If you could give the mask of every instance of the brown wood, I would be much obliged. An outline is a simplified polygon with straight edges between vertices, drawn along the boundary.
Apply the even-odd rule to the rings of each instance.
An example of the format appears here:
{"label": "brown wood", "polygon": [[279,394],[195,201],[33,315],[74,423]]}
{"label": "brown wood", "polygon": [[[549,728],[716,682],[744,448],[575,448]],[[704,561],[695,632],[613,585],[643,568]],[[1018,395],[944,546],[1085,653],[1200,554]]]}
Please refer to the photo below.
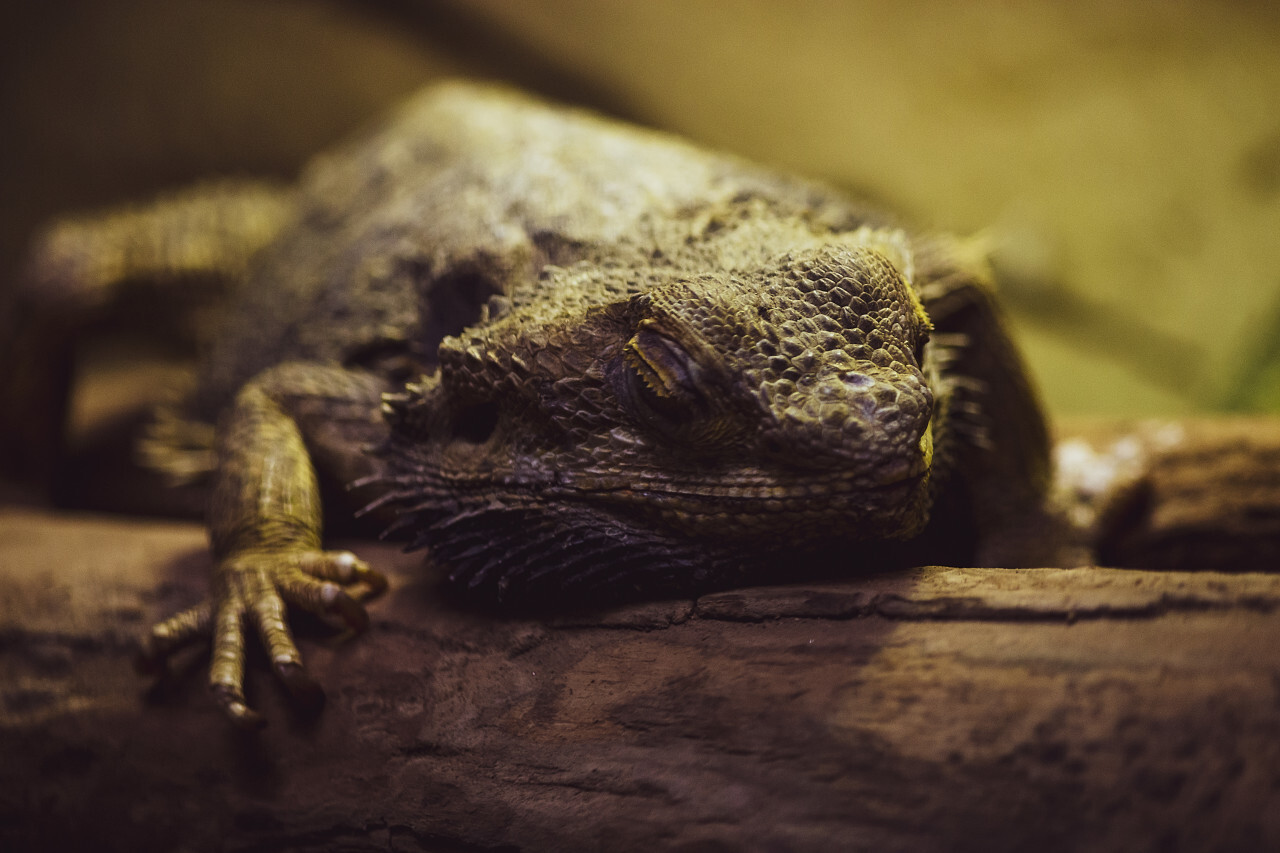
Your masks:
{"label": "brown wood", "polygon": [[[130,666],[131,640],[149,621],[200,598],[209,562],[199,526],[9,509],[0,519],[0,849],[791,850],[1262,850],[1280,846],[1280,576],[1259,572],[1171,572],[1096,568],[1019,570],[927,568],[834,584],[752,589],[549,620],[506,619],[467,611],[443,597],[421,559],[384,545],[346,543],[391,574],[392,592],[372,605],[371,633],[354,640],[304,625],[302,651],[330,698],[318,720],[297,719],[258,661],[249,689],[274,724],[257,737],[230,729],[204,693],[200,658],[151,693]],[[1244,534],[1266,544],[1266,512]],[[1149,501],[1129,531],[1162,515]],[[1099,432],[1090,446],[1107,449],[1115,434]]]}
{"label": "brown wood", "polygon": [[[1280,571],[1280,418],[1254,417],[1073,424],[1062,431],[1066,437],[1058,443],[1059,483],[1081,486],[1072,496],[1078,511],[1095,518],[1098,560],[1110,565],[1180,570]],[[1090,490],[1089,485],[1106,484],[1101,491]]]}

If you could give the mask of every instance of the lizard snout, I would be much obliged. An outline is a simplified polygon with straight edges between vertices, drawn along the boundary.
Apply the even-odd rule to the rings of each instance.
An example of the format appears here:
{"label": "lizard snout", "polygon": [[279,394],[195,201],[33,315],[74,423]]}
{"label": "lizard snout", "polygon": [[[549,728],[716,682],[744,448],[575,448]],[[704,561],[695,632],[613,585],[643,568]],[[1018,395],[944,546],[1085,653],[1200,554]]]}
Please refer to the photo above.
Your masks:
{"label": "lizard snout", "polygon": [[765,450],[779,462],[806,469],[847,471],[870,487],[889,485],[925,475],[932,461],[933,442],[930,423],[933,410],[933,395],[921,376],[914,373],[877,376],[870,372],[848,370],[817,378],[806,388],[802,382],[778,407],[775,427],[765,430]]}

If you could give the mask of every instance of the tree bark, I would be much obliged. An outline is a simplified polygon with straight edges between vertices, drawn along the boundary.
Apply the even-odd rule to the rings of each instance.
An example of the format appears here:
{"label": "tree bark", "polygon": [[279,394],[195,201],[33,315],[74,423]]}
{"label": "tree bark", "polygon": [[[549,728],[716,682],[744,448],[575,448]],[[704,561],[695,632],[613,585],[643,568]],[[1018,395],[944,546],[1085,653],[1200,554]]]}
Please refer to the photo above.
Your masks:
{"label": "tree bark", "polygon": [[1056,449],[1059,496],[1091,530],[1092,546],[1101,563],[1126,567],[1181,570],[1270,571],[1280,570],[1280,418],[1243,417],[1227,418],[1077,424],[1069,426]]}
{"label": "tree bark", "polygon": [[[393,589],[371,605],[371,632],[353,639],[304,622],[301,646],[311,671],[328,688],[328,705],[317,719],[298,718],[257,658],[250,699],[273,720],[266,732],[249,736],[225,724],[204,692],[200,654],[154,690],[130,669],[132,640],[150,622],[200,598],[209,560],[197,525],[6,510],[0,521],[0,850],[347,850],[1262,850],[1280,847],[1280,576],[1234,571],[1159,571],[1100,568],[1006,570],[929,567],[832,583],[749,589],[535,621],[466,610],[441,592],[436,569],[387,545],[341,542],[389,573]],[[1269,480],[1254,492],[1244,542],[1267,545]],[[1130,533],[1157,525],[1162,489],[1148,486],[1143,511],[1123,513]],[[1148,474],[1115,482],[1150,482],[1159,458],[1196,456],[1166,447],[1145,457]],[[1087,437],[1098,458],[1106,457],[1117,432]],[[1270,450],[1255,448],[1253,465],[1228,470],[1258,472]],[[1207,496],[1214,463],[1196,483]],[[1232,455],[1222,441],[1210,459]]]}

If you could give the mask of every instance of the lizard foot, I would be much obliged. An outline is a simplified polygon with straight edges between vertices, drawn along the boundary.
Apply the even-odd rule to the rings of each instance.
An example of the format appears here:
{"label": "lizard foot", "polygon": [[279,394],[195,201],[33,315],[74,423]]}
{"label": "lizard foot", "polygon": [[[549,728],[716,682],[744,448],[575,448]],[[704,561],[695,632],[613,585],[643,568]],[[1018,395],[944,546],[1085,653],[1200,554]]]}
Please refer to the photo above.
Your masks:
{"label": "lizard foot", "polygon": [[212,638],[213,652],[209,675],[210,689],[228,717],[242,728],[255,729],[265,725],[265,719],[247,705],[243,689],[246,622],[252,625],[267,651],[277,676],[302,710],[318,711],[325,697],[318,684],[308,676],[286,620],[286,604],[339,621],[358,634],[368,627],[368,617],[360,601],[383,592],[387,584],[384,577],[348,551],[264,549],[244,550],[224,558],[216,568],[214,597],[155,625],[144,640],[137,661],[140,672],[161,673],[169,656],[176,650],[199,639]]}

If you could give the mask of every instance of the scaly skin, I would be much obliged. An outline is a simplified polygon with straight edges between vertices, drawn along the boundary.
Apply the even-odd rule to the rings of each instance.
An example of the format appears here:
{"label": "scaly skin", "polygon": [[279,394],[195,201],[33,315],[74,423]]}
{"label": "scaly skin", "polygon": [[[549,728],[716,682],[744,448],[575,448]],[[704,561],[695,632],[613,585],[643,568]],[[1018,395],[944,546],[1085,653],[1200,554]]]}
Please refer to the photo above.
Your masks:
{"label": "scaly skin", "polygon": [[[931,326],[914,292],[886,256],[898,235],[865,229],[817,238],[800,219],[771,219],[764,205],[752,201],[717,218],[652,227],[640,247],[611,246],[613,267],[593,257],[514,289],[504,314],[441,343],[439,372],[389,401],[395,432],[384,454],[395,470],[384,498],[412,508],[403,519],[474,588],[505,599],[584,597],[597,600],[639,587],[648,595],[738,582],[758,569],[742,551],[795,551],[803,542],[909,539],[923,530],[934,485],[931,475],[933,394],[920,360]],[[471,544],[528,529],[535,517],[556,530],[540,540],[471,552]],[[693,579],[671,574],[671,557],[693,543],[697,551],[727,555],[694,570]],[[630,565],[651,548],[654,555],[622,574],[601,549],[626,549]],[[603,525],[616,532],[597,544],[580,541],[597,537]],[[647,531],[642,547],[634,529]]]}
{"label": "scaly skin", "polygon": [[[188,402],[165,423],[210,423],[221,416],[210,525],[216,565],[212,602],[155,628],[145,657],[157,665],[183,641],[213,633],[213,690],[233,720],[257,724],[243,697],[244,629],[253,625],[287,685],[309,702],[317,696],[288,633],[285,602],[339,617],[356,630],[366,622],[357,600],[383,581],[355,557],[322,550],[317,474],[357,486],[370,511],[397,510],[396,527],[452,569],[452,578],[474,595],[520,607],[675,594],[821,572],[843,574],[921,561],[1021,565],[1052,562],[1056,520],[1042,508],[1048,473],[1047,436],[1039,409],[992,302],[985,264],[962,240],[909,233],[834,190],[645,132],[493,89],[454,84],[427,90],[389,123],[312,165],[297,192],[296,217],[253,261]],[[150,459],[176,471],[189,471],[192,453],[175,449],[167,466],[164,434],[199,434],[172,428],[152,436]]]}

